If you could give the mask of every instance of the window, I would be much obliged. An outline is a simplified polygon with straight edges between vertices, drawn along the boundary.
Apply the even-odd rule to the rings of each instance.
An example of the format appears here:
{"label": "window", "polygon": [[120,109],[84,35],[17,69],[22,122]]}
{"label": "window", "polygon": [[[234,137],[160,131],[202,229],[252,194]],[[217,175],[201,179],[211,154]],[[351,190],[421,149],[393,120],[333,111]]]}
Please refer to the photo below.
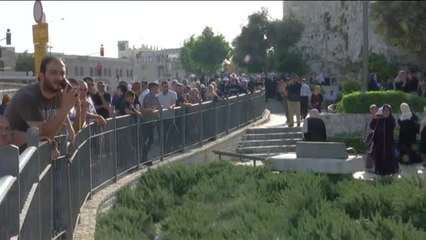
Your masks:
{"label": "window", "polygon": [[129,71],[130,70],[126,69],[126,76],[128,79],[129,75]]}
{"label": "window", "polygon": [[111,68],[108,68],[108,76],[111,77]]}
{"label": "window", "polygon": [[78,67],[75,67],[74,70],[74,76],[78,76],[78,69],[79,71]]}
{"label": "window", "polygon": [[103,76],[107,76],[107,69],[105,67],[103,70]]}
{"label": "window", "polygon": [[133,70],[131,68],[130,72],[130,76],[132,79],[133,75]]}
{"label": "window", "polygon": [[90,67],[90,76],[93,76],[93,67]]}
{"label": "window", "polygon": [[119,76],[119,71],[120,70],[116,69],[116,76]]}
{"label": "window", "polygon": [[82,67],[80,67],[80,76],[83,76],[84,74],[84,68]]}
{"label": "window", "polygon": [[123,71],[120,67],[119,74],[120,72],[119,76],[122,77],[123,75]]}

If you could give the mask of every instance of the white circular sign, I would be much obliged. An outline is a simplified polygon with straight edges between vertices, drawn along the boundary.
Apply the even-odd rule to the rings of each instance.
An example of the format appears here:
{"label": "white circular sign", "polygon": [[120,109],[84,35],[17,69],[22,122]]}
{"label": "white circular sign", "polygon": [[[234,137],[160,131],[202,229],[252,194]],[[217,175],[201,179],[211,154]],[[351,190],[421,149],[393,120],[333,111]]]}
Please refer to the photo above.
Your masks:
{"label": "white circular sign", "polygon": [[33,13],[34,20],[38,23],[41,23],[42,22],[43,14],[43,9],[42,5],[40,1],[36,1],[34,4]]}

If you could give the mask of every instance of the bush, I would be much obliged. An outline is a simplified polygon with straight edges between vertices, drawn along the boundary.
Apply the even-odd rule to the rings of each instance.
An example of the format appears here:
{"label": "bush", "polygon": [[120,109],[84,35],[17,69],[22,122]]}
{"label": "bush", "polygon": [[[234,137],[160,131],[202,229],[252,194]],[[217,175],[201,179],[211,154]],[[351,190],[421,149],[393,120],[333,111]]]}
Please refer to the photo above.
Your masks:
{"label": "bush", "polygon": [[372,91],[364,93],[360,92],[355,92],[350,94],[344,95],[342,99],[338,104],[338,111],[348,113],[368,113],[369,107],[372,104],[376,104],[377,106],[381,106],[386,103],[391,105],[393,113],[399,113],[400,111],[399,107],[401,103],[405,102],[412,108],[414,112],[423,112],[423,107],[426,106],[426,98],[424,98],[413,95],[399,91]]}
{"label": "bush", "polygon": [[162,167],[144,174],[135,189],[125,188],[118,195],[116,206],[108,212],[100,215],[97,222],[96,239],[154,239],[158,236],[162,239],[190,240],[197,239],[215,240],[220,239],[337,239],[426,239],[426,181],[420,177],[405,179],[384,178],[376,181],[355,181],[350,176],[287,172],[277,174],[270,171],[267,167],[261,168],[235,166],[228,162],[220,161],[206,165]]}
{"label": "bush", "polygon": [[349,94],[354,92],[361,91],[362,89],[362,85],[360,81],[354,80],[347,80],[349,81],[344,81],[342,84],[342,89],[343,95]]}

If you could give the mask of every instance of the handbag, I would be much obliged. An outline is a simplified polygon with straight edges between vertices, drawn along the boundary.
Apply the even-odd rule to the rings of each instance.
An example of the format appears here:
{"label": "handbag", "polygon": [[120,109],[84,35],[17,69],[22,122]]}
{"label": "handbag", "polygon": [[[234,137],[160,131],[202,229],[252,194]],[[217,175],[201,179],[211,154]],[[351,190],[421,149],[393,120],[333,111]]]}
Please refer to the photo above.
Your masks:
{"label": "handbag", "polygon": [[364,141],[364,143],[365,143],[369,146],[371,146],[373,142],[374,134],[378,124],[377,122],[376,125],[373,131],[369,133]]}

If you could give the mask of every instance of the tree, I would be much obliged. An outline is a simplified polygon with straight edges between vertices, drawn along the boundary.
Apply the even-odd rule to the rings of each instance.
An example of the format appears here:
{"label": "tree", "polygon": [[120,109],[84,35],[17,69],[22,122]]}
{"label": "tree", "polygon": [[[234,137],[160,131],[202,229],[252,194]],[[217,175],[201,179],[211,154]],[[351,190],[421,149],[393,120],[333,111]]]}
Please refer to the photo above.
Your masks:
{"label": "tree", "polygon": [[268,11],[262,7],[262,10],[253,14],[248,17],[248,24],[242,28],[241,34],[235,38],[233,42],[234,50],[233,61],[249,72],[278,71],[285,72],[283,71],[292,72],[303,73],[306,67],[301,54],[295,49],[291,50],[301,38],[302,33],[304,30],[304,25],[292,14],[282,20],[269,20]]}
{"label": "tree", "polygon": [[378,33],[384,37],[385,41],[404,50],[415,52],[422,56],[426,55],[426,42],[423,40],[426,39],[426,2],[420,1],[376,1],[371,4],[371,14],[372,20],[375,20],[376,24],[375,28]]}
{"label": "tree", "polygon": [[241,34],[235,38],[232,44],[234,48],[233,57],[233,61],[239,66],[245,69],[249,72],[261,72],[266,70],[268,61],[267,50],[269,45],[267,38],[269,26],[268,13],[266,9],[262,8],[260,12],[254,13],[248,17],[248,24],[242,28]]}
{"label": "tree", "polygon": [[272,68],[278,71],[283,72],[291,72],[299,74],[304,74],[306,71],[306,65],[301,53],[296,49],[291,49],[300,41],[304,28],[304,24],[300,21],[291,13],[286,17],[282,20],[277,20],[270,23],[268,34],[268,39],[272,50],[270,55],[273,60],[272,62],[273,64]]}
{"label": "tree", "polygon": [[192,36],[184,42],[184,46],[181,50],[180,57],[183,68],[188,72],[193,72],[202,75],[208,75],[216,73],[222,66],[223,61],[228,58],[231,50],[229,44],[225,39],[223,35],[215,35],[210,27],[206,27],[203,31],[201,35],[195,38]]}
{"label": "tree", "polygon": [[26,72],[31,71],[34,73],[35,64],[34,55],[33,53],[28,53],[28,51],[23,52],[25,53],[19,53],[17,56],[16,62],[15,71],[22,71]]}

